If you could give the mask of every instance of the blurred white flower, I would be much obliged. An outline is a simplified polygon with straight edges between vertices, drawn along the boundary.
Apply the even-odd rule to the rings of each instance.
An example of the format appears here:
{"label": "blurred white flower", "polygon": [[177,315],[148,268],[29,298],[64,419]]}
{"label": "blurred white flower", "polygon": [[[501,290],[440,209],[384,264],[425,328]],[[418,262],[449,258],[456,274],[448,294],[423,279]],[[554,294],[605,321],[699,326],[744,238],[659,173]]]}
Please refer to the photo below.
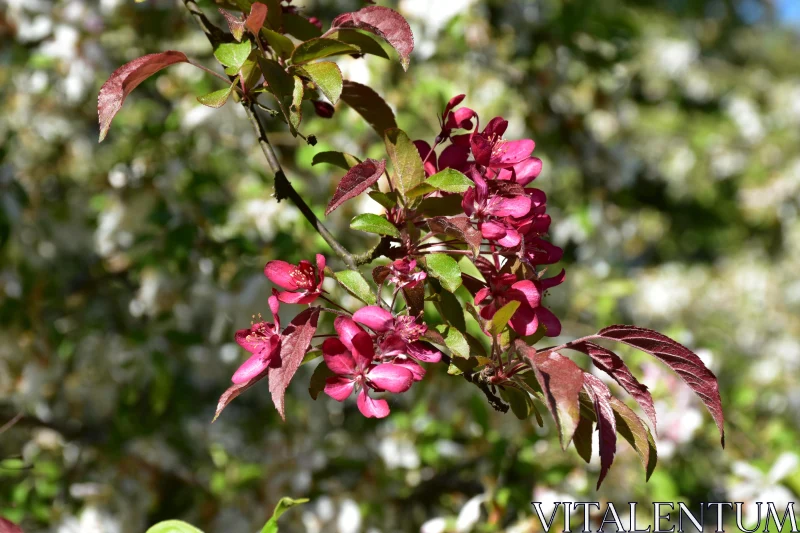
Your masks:
{"label": "blurred white flower", "polygon": [[467,501],[461,509],[456,520],[455,529],[458,533],[466,533],[472,530],[481,518],[482,505],[486,499],[486,494],[480,494]]}

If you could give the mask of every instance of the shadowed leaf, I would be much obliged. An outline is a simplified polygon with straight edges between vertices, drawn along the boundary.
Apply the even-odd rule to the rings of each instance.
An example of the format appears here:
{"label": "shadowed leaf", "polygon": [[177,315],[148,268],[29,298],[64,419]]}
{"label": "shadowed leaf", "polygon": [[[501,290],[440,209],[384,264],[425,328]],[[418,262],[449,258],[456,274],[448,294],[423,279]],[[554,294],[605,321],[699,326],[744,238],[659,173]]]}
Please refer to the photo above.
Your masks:
{"label": "shadowed leaf", "polygon": [[397,127],[394,115],[391,109],[386,103],[381,96],[376,93],[372,88],[349,80],[345,80],[340,98],[367,121],[379,135],[383,139],[384,132],[388,129]]}
{"label": "shadowed leaf", "polygon": [[579,455],[586,463],[590,463],[592,452],[593,430],[593,424],[591,420],[585,417],[581,416],[574,435],[573,438],[573,443]]}
{"label": "shadowed leaf", "polygon": [[636,414],[621,401],[612,396],[609,401],[614,412],[617,432],[625,438],[637,452],[639,456],[646,473],[647,480],[654,470],[657,462],[657,454],[654,441],[647,427]]}
{"label": "shadowed leaf", "polygon": [[392,182],[402,196],[424,181],[425,173],[417,149],[406,133],[397,128],[389,128],[384,133],[386,149],[392,163],[394,172],[392,178]]}
{"label": "shadowed leaf", "polygon": [[315,154],[312,159],[312,166],[322,163],[326,163],[334,165],[344,169],[348,170],[360,163],[360,159],[350,154],[336,151],[326,151]]}
{"label": "shadowed leaf", "polygon": [[318,59],[335,55],[359,53],[359,48],[346,43],[326,38],[317,38],[305,42],[297,46],[291,57],[292,64],[298,65]]}

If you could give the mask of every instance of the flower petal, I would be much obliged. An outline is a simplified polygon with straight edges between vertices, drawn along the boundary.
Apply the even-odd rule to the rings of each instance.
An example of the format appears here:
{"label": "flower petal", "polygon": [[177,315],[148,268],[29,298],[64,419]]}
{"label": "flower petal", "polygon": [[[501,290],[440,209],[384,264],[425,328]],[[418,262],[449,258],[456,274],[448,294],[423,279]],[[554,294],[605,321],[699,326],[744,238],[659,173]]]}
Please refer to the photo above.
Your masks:
{"label": "flower petal", "polygon": [[438,165],[439,169],[452,168],[458,170],[462,170],[467,162],[469,154],[469,150],[467,147],[451,144],[444,149],[440,155]]}
{"label": "flower petal", "polygon": [[331,397],[338,401],[343,401],[348,397],[349,397],[353,390],[355,385],[354,381],[342,376],[334,376],[326,379],[326,384],[323,391]]}
{"label": "flower petal", "polygon": [[360,412],[367,418],[385,418],[390,412],[387,400],[381,399],[373,399],[368,396],[366,388],[363,388],[358,396],[357,405]]}
{"label": "flower petal", "polygon": [[357,368],[364,369],[368,367],[372,362],[375,355],[373,341],[372,337],[367,332],[361,331],[352,338],[353,349],[352,353],[356,362]]}
{"label": "flower petal", "polygon": [[292,290],[297,290],[298,286],[293,275],[300,269],[296,266],[281,260],[274,260],[268,262],[265,267],[264,273],[271,282],[285,289]]}
{"label": "flower petal", "polygon": [[408,370],[412,375],[414,381],[421,381],[424,377],[426,372],[424,368],[416,362],[411,360],[405,359],[397,359],[392,362],[393,365],[402,367]]}
{"label": "flower petal", "polygon": [[523,139],[514,141],[502,141],[495,144],[491,154],[491,158],[490,163],[486,166],[497,167],[505,167],[512,166],[520,162],[529,157],[535,146],[534,140],[528,139]]}
{"label": "flower petal", "polygon": [[522,280],[513,284],[508,292],[507,298],[510,299],[517,300],[523,303],[527,303],[531,308],[535,308],[539,306],[541,298],[541,291],[532,280]]}
{"label": "flower petal", "polygon": [[334,326],[339,338],[349,351],[353,352],[355,351],[352,340],[358,333],[364,332],[364,330],[355,323],[350,317],[338,316],[334,322]]}
{"label": "flower petal", "polygon": [[514,314],[510,320],[510,326],[519,335],[525,336],[534,334],[538,328],[538,319],[535,310],[523,303]]}
{"label": "flower petal", "polygon": [[349,375],[356,373],[356,364],[352,355],[347,349],[345,345],[337,338],[327,338],[322,345],[323,359],[330,370],[336,374],[343,375]]}
{"label": "flower petal", "polygon": [[517,218],[526,216],[531,209],[532,203],[531,198],[527,195],[518,195],[513,197],[494,198],[490,205],[491,214],[495,216],[502,217],[509,216]]}
{"label": "flower petal", "polygon": [[318,278],[317,289],[320,290],[324,279],[324,270],[326,265],[326,261],[325,257],[321,254],[316,254],[316,260],[317,272]]}
{"label": "flower petal", "polygon": [[236,370],[231,379],[234,384],[238,384],[246,382],[254,378],[269,367],[269,359],[262,358],[261,354],[255,354],[249,358]]}
{"label": "flower petal", "polygon": [[280,330],[279,309],[279,301],[276,295],[277,291],[273,288],[273,294],[268,298],[268,302],[277,330]]}
{"label": "flower petal", "polygon": [[424,140],[415,140],[413,143],[417,149],[423,164],[426,176],[430,176],[437,172],[437,168],[436,159],[437,161],[436,152],[431,150],[431,146]]}
{"label": "flower petal", "polygon": [[546,290],[552,287],[559,285],[564,282],[566,275],[565,271],[562,267],[562,269],[558,275],[549,278],[541,279],[539,282],[542,288],[542,290]]}
{"label": "flower petal", "polygon": [[408,347],[408,355],[417,360],[428,363],[438,363],[441,359],[442,353],[438,350],[420,341],[412,342]]}
{"label": "flower petal", "polygon": [[368,327],[374,331],[379,333],[383,333],[390,330],[394,322],[394,318],[391,313],[378,306],[368,306],[360,309],[354,313],[353,320]]}
{"label": "flower petal", "polygon": [[548,308],[540,307],[535,310],[538,320],[545,325],[546,329],[545,335],[549,337],[555,337],[560,335],[561,331],[561,324],[558,318]]}
{"label": "flower petal", "polygon": [[311,296],[305,293],[297,292],[292,292],[284,291],[277,294],[277,299],[281,302],[289,304],[306,304],[312,302],[316,299],[317,295],[315,294]]}
{"label": "flower petal", "polygon": [[479,224],[479,228],[481,232],[483,238],[491,240],[496,240],[501,238],[505,236],[507,232],[505,226],[497,222],[489,221]]}
{"label": "flower petal", "polygon": [[389,363],[373,366],[367,374],[368,381],[376,388],[394,393],[399,393],[404,392],[409,389],[413,382],[413,375],[407,368]]}
{"label": "flower petal", "polygon": [[537,178],[542,169],[542,163],[541,159],[534,157],[529,157],[518,163],[513,166],[516,176],[516,182],[523,186],[527,185]]}

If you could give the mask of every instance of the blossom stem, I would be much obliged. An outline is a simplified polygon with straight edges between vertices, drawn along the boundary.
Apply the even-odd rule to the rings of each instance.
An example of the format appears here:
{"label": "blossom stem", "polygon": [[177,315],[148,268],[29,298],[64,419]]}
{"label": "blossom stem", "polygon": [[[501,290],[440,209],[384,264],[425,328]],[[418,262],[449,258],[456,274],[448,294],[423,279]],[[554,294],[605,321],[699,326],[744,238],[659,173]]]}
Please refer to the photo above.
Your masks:
{"label": "blossom stem", "polygon": [[338,316],[342,316],[350,318],[352,315],[348,312],[330,308],[322,307],[318,307],[319,311],[330,313]]}
{"label": "blossom stem", "polygon": [[[276,154],[267,137],[266,130],[254,108],[254,104],[247,99],[242,99],[241,103],[258,138],[260,146],[275,180],[275,197],[278,202],[287,198],[292,201],[304,216],[331,248],[344,262],[350,269],[355,270],[357,266],[354,256],[344,248],[321,222],[313,211],[294,188],[286,176],[280,164]],[[219,43],[228,41],[228,36],[209,21],[194,0],[183,0],[184,4],[203,31],[214,49]]]}
{"label": "blossom stem", "polygon": [[335,302],[324,296],[320,296],[321,299],[333,305],[343,311],[349,314],[349,312],[343,307],[339,304]]}

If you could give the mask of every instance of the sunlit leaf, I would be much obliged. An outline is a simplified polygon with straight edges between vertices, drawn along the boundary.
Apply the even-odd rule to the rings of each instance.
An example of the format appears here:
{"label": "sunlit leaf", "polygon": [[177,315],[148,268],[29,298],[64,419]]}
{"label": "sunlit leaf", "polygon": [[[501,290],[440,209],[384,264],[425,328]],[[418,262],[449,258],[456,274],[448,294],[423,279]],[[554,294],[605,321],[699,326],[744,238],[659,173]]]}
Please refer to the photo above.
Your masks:
{"label": "sunlit leaf", "polygon": [[386,218],[373,214],[362,214],[353,218],[350,225],[351,228],[356,230],[399,238],[400,234],[397,228],[389,222]]}

